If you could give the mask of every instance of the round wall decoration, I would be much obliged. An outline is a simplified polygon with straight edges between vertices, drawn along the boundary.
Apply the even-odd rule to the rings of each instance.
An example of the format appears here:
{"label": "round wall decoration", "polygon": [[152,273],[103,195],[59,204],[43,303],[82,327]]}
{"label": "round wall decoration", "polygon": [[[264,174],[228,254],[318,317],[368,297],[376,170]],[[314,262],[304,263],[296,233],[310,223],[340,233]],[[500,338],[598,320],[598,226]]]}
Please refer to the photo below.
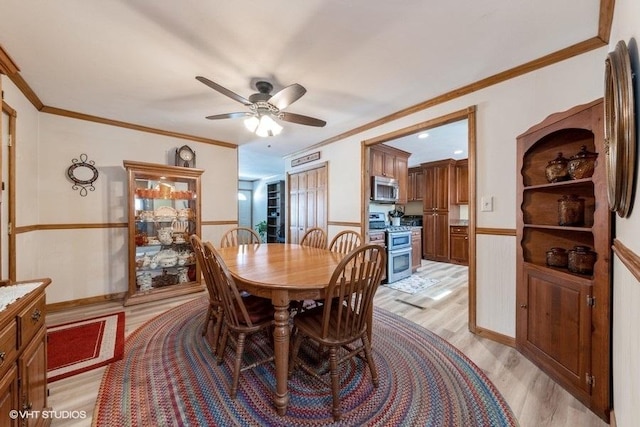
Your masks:
{"label": "round wall decoration", "polygon": [[98,171],[94,165],[95,161],[87,161],[88,157],[85,153],[79,155],[80,159],[72,159],[72,163],[67,170],[67,175],[70,180],[74,182],[72,189],[79,190],[81,196],[85,196],[88,194],[87,189],[94,192],[95,188],[92,183],[97,180],[99,174]]}
{"label": "round wall decoration", "polygon": [[604,131],[606,160],[606,168],[609,208],[623,218],[629,215],[632,203],[636,150],[635,109],[633,94],[633,76],[628,49],[624,41],[618,41],[614,51],[609,53],[605,61]]}

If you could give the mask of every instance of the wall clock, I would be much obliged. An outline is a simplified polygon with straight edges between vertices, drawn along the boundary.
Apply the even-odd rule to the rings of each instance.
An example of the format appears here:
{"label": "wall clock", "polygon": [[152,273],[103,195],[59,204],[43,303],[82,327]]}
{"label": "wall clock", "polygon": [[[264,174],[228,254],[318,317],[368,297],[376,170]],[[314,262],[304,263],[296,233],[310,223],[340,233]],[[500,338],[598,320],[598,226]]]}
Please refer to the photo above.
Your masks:
{"label": "wall clock", "polygon": [[196,163],[196,156],[195,151],[185,144],[184,146],[176,149],[175,158],[175,165],[183,167],[195,167]]}
{"label": "wall clock", "polygon": [[623,218],[629,215],[632,203],[636,150],[635,109],[633,94],[633,76],[628,49],[624,41],[618,41],[614,51],[609,53],[605,61],[604,132],[605,143],[607,184],[609,205],[610,209]]}

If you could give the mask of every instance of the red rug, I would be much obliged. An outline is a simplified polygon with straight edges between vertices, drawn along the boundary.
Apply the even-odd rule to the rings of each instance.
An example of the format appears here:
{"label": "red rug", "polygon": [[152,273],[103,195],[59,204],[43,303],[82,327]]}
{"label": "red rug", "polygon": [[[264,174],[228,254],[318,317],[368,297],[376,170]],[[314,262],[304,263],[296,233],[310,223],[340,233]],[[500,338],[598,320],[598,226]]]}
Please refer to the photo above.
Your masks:
{"label": "red rug", "polygon": [[47,353],[47,374],[49,383],[103,366],[115,361],[122,359],[124,351],[124,340],[125,312],[120,312],[98,317],[47,327],[48,338]]}

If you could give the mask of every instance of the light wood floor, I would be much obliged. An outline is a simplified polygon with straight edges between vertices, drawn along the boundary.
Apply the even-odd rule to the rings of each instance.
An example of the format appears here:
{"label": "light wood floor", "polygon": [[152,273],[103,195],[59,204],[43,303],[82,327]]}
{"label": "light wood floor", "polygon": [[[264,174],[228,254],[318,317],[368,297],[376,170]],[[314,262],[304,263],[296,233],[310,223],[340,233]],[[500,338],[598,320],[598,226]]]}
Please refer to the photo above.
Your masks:
{"label": "light wood floor", "polygon": [[[400,315],[419,324],[443,337],[463,352],[482,369],[503,395],[523,427],[561,426],[602,427],[607,425],[514,349],[487,339],[477,337],[469,332],[467,326],[468,314],[467,267],[423,261],[423,267],[431,278],[439,279],[438,293],[424,292],[412,295],[381,286],[375,300],[377,306]],[[91,426],[91,418],[104,368],[95,370],[51,383],[49,403],[56,411],[86,411],[88,418],[75,420],[54,419],[52,426]],[[135,306],[125,307],[127,335],[147,321],[164,311],[203,294],[194,294],[167,301],[154,302]],[[122,310],[122,305],[116,301],[51,313],[47,317],[47,324],[55,324]]]}

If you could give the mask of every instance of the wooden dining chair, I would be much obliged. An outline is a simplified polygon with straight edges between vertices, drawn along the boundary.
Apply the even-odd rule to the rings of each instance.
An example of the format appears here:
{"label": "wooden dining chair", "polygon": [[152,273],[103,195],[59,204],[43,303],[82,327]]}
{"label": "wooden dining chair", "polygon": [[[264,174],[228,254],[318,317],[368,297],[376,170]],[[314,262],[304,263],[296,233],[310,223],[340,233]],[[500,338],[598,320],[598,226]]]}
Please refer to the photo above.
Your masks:
{"label": "wooden dining chair", "polygon": [[[367,244],[357,248],[344,257],[334,271],[326,292],[326,297],[322,306],[302,312],[294,317],[294,337],[289,368],[289,376],[298,367],[331,387],[333,402],[332,414],[335,422],[341,419],[339,365],[348,360],[364,352],[364,360],[368,366],[374,386],[378,387],[378,375],[372,356],[371,345],[368,335],[369,322],[371,322],[373,309],[373,298],[381,280],[386,260],[384,248],[374,244]],[[313,340],[317,346],[305,346],[305,351],[318,351],[323,356],[328,348],[329,356],[329,372],[330,380],[326,380],[326,368],[311,365],[299,355],[302,340]],[[321,362],[325,357],[319,357]]]}
{"label": "wooden dining chair", "polygon": [[257,232],[250,228],[242,227],[236,227],[231,229],[224,233],[221,239],[220,247],[232,247],[241,245],[246,244],[261,243],[261,239]]}
{"label": "wooden dining chair", "polygon": [[338,233],[331,241],[329,245],[329,250],[333,252],[341,253],[346,255],[354,249],[361,245],[362,240],[360,234],[354,231],[350,230],[345,230]]}
{"label": "wooden dining chair", "polygon": [[317,227],[314,227],[307,230],[303,236],[300,241],[300,245],[323,249],[327,249],[327,236],[325,231],[321,228]]}
{"label": "wooden dining chair", "polygon": [[200,237],[194,234],[190,236],[190,241],[196,256],[196,260],[200,267],[208,293],[209,299],[208,309],[202,331],[202,336],[207,335],[209,324],[213,321],[214,323],[213,336],[210,342],[211,350],[216,354],[220,336],[224,314],[221,300],[216,286],[214,282],[214,275],[211,267],[211,263],[206,261],[204,245]]}
{"label": "wooden dining chair", "polygon": [[242,361],[247,338],[259,332],[266,332],[271,339],[270,330],[274,323],[274,309],[270,300],[254,296],[242,297],[225,263],[211,244],[207,242],[204,246],[205,260],[210,262],[216,286],[220,295],[224,313],[222,338],[218,349],[217,360],[218,364],[222,364],[226,347],[229,339],[233,342],[236,351],[233,366],[233,375],[230,388],[230,398],[235,399],[237,394],[240,372],[274,360],[273,351],[266,357],[242,368]]}

